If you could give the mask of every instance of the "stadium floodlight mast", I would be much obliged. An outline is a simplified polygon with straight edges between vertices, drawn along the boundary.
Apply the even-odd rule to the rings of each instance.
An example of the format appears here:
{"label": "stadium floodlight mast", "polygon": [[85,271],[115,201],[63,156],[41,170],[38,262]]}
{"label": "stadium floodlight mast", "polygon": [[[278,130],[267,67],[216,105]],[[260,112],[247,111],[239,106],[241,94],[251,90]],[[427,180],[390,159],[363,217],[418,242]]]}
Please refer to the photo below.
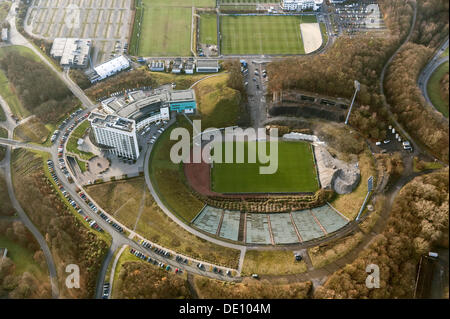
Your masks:
{"label": "stadium floodlight mast", "polygon": [[356,79],[354,82],[355,92],[353,96],[353,97],[348,113],[345,121],[345,125],[348,125],[349,118],[352,110],[353,105],[355,101],[357,93],[360,91],[360,84]]}

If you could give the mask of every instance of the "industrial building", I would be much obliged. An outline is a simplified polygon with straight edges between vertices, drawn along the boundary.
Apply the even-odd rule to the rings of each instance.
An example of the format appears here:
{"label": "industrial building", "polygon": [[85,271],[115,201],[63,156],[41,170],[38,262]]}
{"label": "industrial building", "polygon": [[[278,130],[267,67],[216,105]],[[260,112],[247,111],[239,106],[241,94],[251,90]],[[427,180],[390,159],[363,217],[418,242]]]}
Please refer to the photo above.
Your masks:
{"label": "industrial building", "polygon": [[61,65],[65,67],[78,68],[85,68],[88,66],[90,57],[90,52],[92,45],[92,39],[65,38],[56,38],[53,43],[50,53],[51,56],[57,60],[59,60]]}
{"label": "industrial building", "polygon": [[281,2],[281,6],[283,10],[290,11],[297,11],[312,10],[316,11],[320,9],[323,3],[323,0],[282,0]]}
{"label": "industrial building", "polygon": [[134,120],[132,120],[114,115],[105,115],[97,113],[91,113],[88,119],[93,130],[96,142],[99,146],[112,153],[118,156],[133,160],[139,159],[139,148],[136,133],[136,125]]}
{"label": "industrial building", "polygon": [[94,68],[95,73],[90,79],[92,83],[100,81],[116,74],[122,71],[130,68],[130,62],[125,56],[121,55],[117,57],[110,60],[99,65]]}
{"label": "industrial building", "polygon": [[197,61],[196,72],[201,73],[215,73],[219,72],[220,68],[218,61],[219,60],[203,59],[198,59]]}
{"label": "industrial building", "polygon": [[185,67],[184,69],[186,74],[194,74],[195,66],[195,64],[193,60],[190,60],[186,62]]}

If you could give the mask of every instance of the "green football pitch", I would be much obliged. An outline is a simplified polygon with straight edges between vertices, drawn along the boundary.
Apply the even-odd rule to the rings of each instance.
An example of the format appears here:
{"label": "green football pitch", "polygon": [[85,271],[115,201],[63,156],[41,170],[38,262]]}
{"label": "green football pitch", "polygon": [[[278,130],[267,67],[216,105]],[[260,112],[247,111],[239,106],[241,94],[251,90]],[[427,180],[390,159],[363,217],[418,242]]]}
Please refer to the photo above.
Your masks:
{"label": "green football pitch", "polygon": [[223,16],[220,21],[221,25],[221,52],[226,55],[239,54],[305,54],[300,28],[300,23],[305,22],[317,22],[314,16],[236,16]]}
{"label": "green football pitch", "polygon": [[[234,163],[214,163],[211,170],[212,190],[219,193],[283,193],[306,192],[315,192],[318,188],[318,183],[312,150],[312,146],[308,143],[304,142],[278,142],[278,169],[275,174],[268,175],[260,174],[259,170],[260,166],[268,166],[268,164],[252,163],[248,163],[248,151],[249,147],[255,148],[256,143],[239,142],[235,142],[233,146],[234,148]],[[244,144],[245,154],[244,163],[236,163],[236,149],[238,143]],[[223,151],[227,143],[222,143]],[[269,142],[266,147],[270,149]]]}

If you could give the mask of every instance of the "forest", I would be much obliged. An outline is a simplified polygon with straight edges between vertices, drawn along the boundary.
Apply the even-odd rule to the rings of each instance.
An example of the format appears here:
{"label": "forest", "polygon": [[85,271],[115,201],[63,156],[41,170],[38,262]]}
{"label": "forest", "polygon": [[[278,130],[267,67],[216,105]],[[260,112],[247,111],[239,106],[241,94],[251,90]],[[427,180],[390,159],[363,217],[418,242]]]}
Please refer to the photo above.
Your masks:
{"label": "forest", "polygon": [[[12,154],[12,169],[14,190],[18,200],[29,217],[46,239],[55,261],[60,285],[60,297],[65,298],[93,298],[95,291],[97,275],[107,250],[106,242],[87,229],[68,209],[66,205],[56,193],[49,180],[44,174],[42,158],[30,152],[23,150],[15,150]],[[65,284],[65,268],[67,264],[77,264],[80,268],[81,279],[80,283],[81,289],[68,289]]]}
{"label": "forest", "polygon": [[164,270],[152,265],[138,261],[124,263],[119,274],[117,284],[115,284],[117,293],[116,297],[122,299],[133,299],[137,298],[142,299],[183,299],[192,297],[188,285],[187,281],[183,279],[183,275],[176,275],[173,273],[168,273]]}
{"label": "forest", "polygon": [[[274,92],[282,90],[303,90],[336,97],[352,98],[354,90],[353,80],[361,82],[361,89],[356,98],[357,105],[350,119],[350,124],[361,132],[364,136],[375,139],[383,138],[386,127],[389,121],[387,112],[380,94],[380,79],[383,66],[407,36],[412,22],[413,8],[406,0],[383,0],[379,3],[390,32],[389,36],[383,38],[361,35],[337,39],[333,46],[324,54],[302,58],[294,57],[271,63],[267,69],[269,73],[269,91]],[[431,143],[430,147],[442,160],[448,160],[448,156],[443,149],[448,147],[448,141],[444,142],[449,130],[441,132],[442,126],[433,127],[437,121],[431,121],[428,115],[423,116],[423,101],[417,101],[416,91],[417,85],[413,80],[417,77],[417,73],[448,34],[448,1],[440,0],[417,0],[418,12],[416,24],[410,40],[417,42],[415,52],[409,50],[409,62],[403,61],[401,53],[394,61],[389,70],[384,85],[388,100],[401,123],[407,127],[408,131],[417,130],[419,124],[426,130],[417,135],[425,143]],[[405,72],[397,74],[401,63],[405,67]],[[407,101],[398,102],[399,96],[407,97]],[[409,117],[415,117],[415,123],[407,122]],[[408,117],[402,114],[408,108]]]}
{"label": "forest", "polygon": [[[9,247],[11,251],[0,263],[0,298],[16,299],[33,298],[51,298],[51,293],[50,283],[48,279],[46,260],[38,244],[31,233],[25,227],[21,222],[15,222],[11,223],[0,220],[0,236],[5,238],[9,241],[14,243],[14,247]],[[14,262],[9,256],[11,254],[20,255],[17,251],[19,246],[22,251],[21,254],[25,253],[29,253],[28,260],[22,260]],[[28,264],[28,262],[34,263],[35,265]]]}
{"label": "forest", "polygon": [[[413,298],[416,275],[416,266],[421,255],[436,247],[448,247],[448,230],[449,192],[448,168],[430,174],[417,177],[405,186],[396,197],[391,213],[384,231],[376,237],[369,247],[362,251],[356,260],[339,270],[329,277],[325,284],[316,290],[314,298]],[[365,270],[368,264],[377,264],[380,269],[380,289],[368,289],[365,284],[367,274]]]}
{"label": "forest", "polygon": [[11,52],[5,55],[0,61],[0,67],[14,87],[14,90],[24,107],[31,113],[35,115],[44,123],[55,123],[70,112],[78,103],[70,91],[60,79],[46,66],[42,63],[38,62],[27,56]]}

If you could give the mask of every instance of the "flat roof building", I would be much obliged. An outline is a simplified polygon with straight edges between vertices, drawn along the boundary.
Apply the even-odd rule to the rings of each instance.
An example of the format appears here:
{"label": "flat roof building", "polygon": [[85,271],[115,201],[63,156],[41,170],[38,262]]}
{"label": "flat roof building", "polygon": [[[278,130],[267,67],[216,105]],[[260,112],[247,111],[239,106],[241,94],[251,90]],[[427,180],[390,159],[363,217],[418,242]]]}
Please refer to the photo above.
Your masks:
{"label": "flat roof building", "polygon": [[150,71],[159,72],[164,72],[165,70],[165,63],[161,61],[152,61],[149,65],[149,69]]}
{"label": "flat roof building", "polygon": [[196,72],[201,73],[215,73],[219,72],[220,68],[218,61],[219,60],[203,59],[198,59],[197,62]]}
{"label": "flat roof building", "polygon": [[52,57],[60,61],[60,65],[75,68],[86,68],[89,63],[89,57],[92,44],[92,39],[65,38],[56,38],[53,43],[50,53]]}
{"label": "flat roof building", "polygon": [[185,68],[184,69],[186,74],[194,74],[195,67],[195,63],[192,61],[187,61],[185,65]]}
{"label": "flat roof building", "polygon": [[94,68],[96,76],[91,79],[91,82],[95,82],[100,81],[116,74],[126,69],[130,68],[130,62],[125,56],[121,55],[117,57],[110,60],[99,65]]}
{"label": "flat roof building", "polygon": [[179,74],[183,69],[183,61],[182,63],[181,59],[176,59],[173,63],[172,69],[172,73]]}
{"label": "flat roof building", "polygon": [[135,160],[139,157],[139,148],[136,133],[136,126],[135,121],[114,115],[105,115],[97,113],[91,113],[88,119],[93,130],[96,141],[99,145],[115,155]]}
{"label": "flat roof building", "polygon": [[320,9],[323,3],[323,0],[282,0],[281,2],[281,6],[283,10],[291,11],[295,11],[312,10],[316,11]]}

